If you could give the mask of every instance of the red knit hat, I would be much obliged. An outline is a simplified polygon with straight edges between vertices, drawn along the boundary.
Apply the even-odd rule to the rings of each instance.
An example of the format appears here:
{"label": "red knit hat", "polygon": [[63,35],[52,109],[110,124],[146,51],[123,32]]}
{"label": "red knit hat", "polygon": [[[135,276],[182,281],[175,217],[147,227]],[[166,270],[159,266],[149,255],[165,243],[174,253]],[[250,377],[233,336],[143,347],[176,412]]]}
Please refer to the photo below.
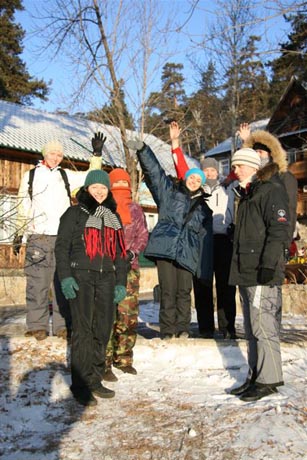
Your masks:
{"label": "red knit hat", "polygon": [[111,186],[112,189],[113,184],[118,181],[123,180],[127,181],[129,185],[130,188],[131,186],[131,179],[128,173],[124,169],[120,168],[114,168],[109,174],[109,175]]}

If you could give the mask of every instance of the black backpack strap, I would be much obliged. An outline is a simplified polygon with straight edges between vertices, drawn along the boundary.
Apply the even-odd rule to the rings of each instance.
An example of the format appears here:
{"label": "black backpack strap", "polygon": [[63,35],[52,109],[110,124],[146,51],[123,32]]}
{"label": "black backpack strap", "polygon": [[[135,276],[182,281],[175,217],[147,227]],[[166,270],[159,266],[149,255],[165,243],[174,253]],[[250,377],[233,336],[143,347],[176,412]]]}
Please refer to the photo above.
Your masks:
{"label": "black backpack strap", "polygon": [[[59,171],[61,175],[64,182],[68,197],[69,197],[70,203],[70,205],[72,201],[71,198],[70,186],[67,175],[65,170],[61,168],[59,168]],[[30,170],[29,171],[28,189],[28,193],[32,201],[33,195],[33,184],[36,167]]]}
{"label": "black backpack strap", "polygon": [[69,197],[70,203],[71,205],[71,198],[70,185],[68,179],[67,174],[65,170],[61,168],[59,168],[59,171],[61,175],[64,182],[68,197]]}
{"label": "black backpack strap", "polygon": [[30,198],[32,202],[33,192],[33,184],[34,176],[36,168],[35,166],[33,169],[29,170],[28,190],[28,193],[30,197]]}

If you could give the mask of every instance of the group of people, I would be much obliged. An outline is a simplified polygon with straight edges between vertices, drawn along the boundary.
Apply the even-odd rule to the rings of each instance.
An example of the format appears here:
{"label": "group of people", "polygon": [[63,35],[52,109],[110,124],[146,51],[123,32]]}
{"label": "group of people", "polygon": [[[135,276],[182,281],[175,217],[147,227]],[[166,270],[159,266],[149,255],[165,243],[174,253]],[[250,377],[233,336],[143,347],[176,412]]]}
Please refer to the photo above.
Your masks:
{"label": "group of people", "polygon": [[[139,140],[129,142],[129,148],[135,150],[147,185],[159,210],[158,222],[149,238],[145,218],[141,206],[132,200],[130,175],[118,167],[108,174],[101,169],[102,151],[106,138],[98,132],[92,140],[93,151],[89,171],[77,172],[60,168],[64,150],[59,142],[51,141],[43,149],[43,160],[34,168],[35,174],[27,172],[22,180],[19,193],[20,202],[18,230],[13,243],[15,253],[19,250],[23,234],[27,239],[25,264],[27,315],[27,335],[43,341],[47,336],[49,317],[48,303],[49,291],[52,286],[53,320],[53,334],[66,339],[68,331],[72,330],[71,345],[71,390],[78,403],[88,406],[97,405],[96,397],[112,398],[115,392],[103,386],[102,381],[117,381],[112,366],[131,374],[138,374],[133,365],[133,349],[136,339],[140,274],[138,256],[141,251],[156,262],[161,293],[159,317],[161,340],[190,336],[191,308],[191,292],[193,287],[200,335],[205,338],[214,337],[213,273],[216,289],[218,328],[225,338],[235,339],[236,285],[240,292],[248,350],[249,373],[243,385],[230,391],[245,401],[253,401],[277,391],[277,385],[283,385],[279,339],[281,315],[281,285],[283,281],[285,255],[290,243],[296,204],[295,184],[287,170],[286,155],[278,140],[268,133],[259,131],[251,133],[247,125],[241,125],[240,130],[244,144],[231,158],[236,180],[220,181],[218,163],[209,157],[197,168],[189,169],[180,146],[180,128],[174,120],[170,125],[172,152],[177,178],[168,176],[148,145]],[[76,189],[76,204],[71,207],[71,192]],[[266,159],[260,155],[266,151]]]}
{"label": "group of people", "polygon": [[135,150],[143,172],[145,181],[159,209],[159,218],[144,254],[156,260],[161,291],[160,302],[160,328],[163,339],[170,339],[175,336],[189,337],[190,293],[193,285],[200,334],[204,337],[212,337],[214,332],[213,287],[212,277],[215,273],[218,326],[225,338],[235,338],[235,317],[236,313],[235,294],[238,285],[244,320],[245,333],[248,344],[248,374],[244,383],[229,392],[244,401],[255,401],[276,392],[283,383],[280,343],[282,296],[281,286],[284,280],[285,263],[295,226],[296,218],[297,183],[295,177],[288,171],[286,154],[277,138],[265,131],[259,130],[251,133],[248,125],[242,123],[239,133],[244,145],[231,156],[232,174],[221,182],[218,177],[218,166],[214,159],[206,158],[201,168],[188,168],[179,144],[180,128],[174,120],[170,125],[170,135],[177,180],[167,176],[150,147],[140,141],[132,141],[129,146]]}

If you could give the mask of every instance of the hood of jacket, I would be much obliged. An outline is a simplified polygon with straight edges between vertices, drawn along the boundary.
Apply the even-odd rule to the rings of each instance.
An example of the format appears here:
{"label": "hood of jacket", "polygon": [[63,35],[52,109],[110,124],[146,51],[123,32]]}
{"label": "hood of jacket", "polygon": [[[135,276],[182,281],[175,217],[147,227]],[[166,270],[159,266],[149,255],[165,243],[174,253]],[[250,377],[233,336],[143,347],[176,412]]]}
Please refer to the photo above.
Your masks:
{"label": "hood of jacket", "polygon": [[274,175],[279,174],[280,174],[280,169],[278,164],[274,162],[270,162],[272,163],[269,163],[264,167],[258,170],[256,174],[257,179],[263,182],[270,180]]}
{"label": "hood of jacket", "polygon": [[[268,132],[263,130],[256,130],[251,133],[244,143],[242,147],[253,148],[255,143],[261,143],[265,145],[270,149],[271,153],[272,162],[278,166],[280,173],[285,173],[288,168],[287,155],[285,151],[282,147],[278,139],[274,136]],[[269,163],[261,169],[263,170],[267,168],[270,169],[269,166],[273,163]]]}
{"label": "hood of jacket", "polygon": [[[76,196],[76,198],[79,204],[87,209],[90,214],[94,214],[97,208],[100,204],[93,198],[84,187],[81,187]],[[106,199],[101,203],[101,205],[109,209],[113,212],[115,213],[116,211],[117,206],[115,201],[111,192],[109,190],[109,192]]]}

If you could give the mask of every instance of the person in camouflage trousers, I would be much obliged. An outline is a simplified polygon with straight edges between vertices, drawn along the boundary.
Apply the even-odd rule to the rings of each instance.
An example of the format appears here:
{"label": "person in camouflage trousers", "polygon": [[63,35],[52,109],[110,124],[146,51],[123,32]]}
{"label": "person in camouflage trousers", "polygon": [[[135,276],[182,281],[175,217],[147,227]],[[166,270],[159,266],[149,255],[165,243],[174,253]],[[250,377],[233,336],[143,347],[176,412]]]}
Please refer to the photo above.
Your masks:
{"label": "person in camouflage trousers", "polygon": [[142,209],[140,205],[132,201],[131,194],[131,182],[129,174],[124,170],[120,168],[116,168],[109,173],[112,194],[117,204],[117,211],[121,218],[123,224],[127,254],[128,273],[127,280],[127,297],[117,305],[116,316],[106,353],[104,380],[110,381],[114,381],[118,380],[112,369],[112,365],[125,373],[137,374],[137,370],[133,366],[133,348],[136,342],[138,320],[140,275],[138,254],[145,249],[148,239],[148,232],[145,217]]}

